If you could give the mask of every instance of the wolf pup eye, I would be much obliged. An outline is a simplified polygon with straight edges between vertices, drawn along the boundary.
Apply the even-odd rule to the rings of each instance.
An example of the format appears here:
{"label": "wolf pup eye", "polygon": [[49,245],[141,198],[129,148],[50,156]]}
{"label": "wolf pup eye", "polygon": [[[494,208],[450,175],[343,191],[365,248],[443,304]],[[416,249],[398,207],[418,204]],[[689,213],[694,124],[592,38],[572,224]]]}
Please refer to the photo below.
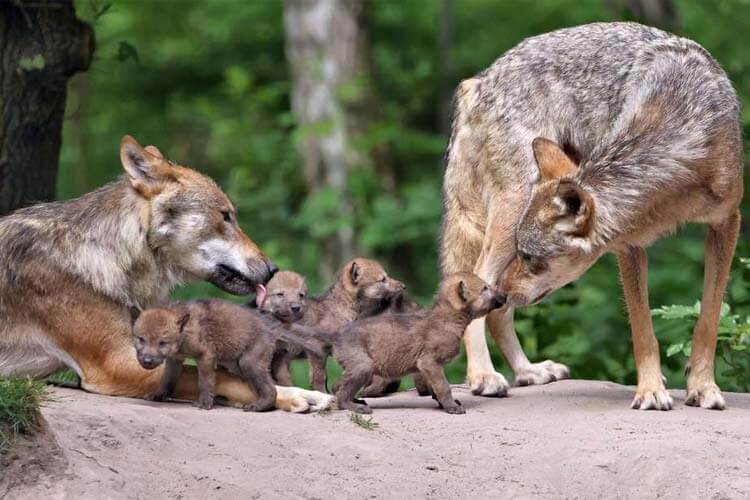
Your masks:
{"label": "wolf pup eye", "polygon": [[228,211],[222,211],[223,220],[228,223],[231,223],[232,220],[232,216],[230,212]]}
{"label": "wolf pup eye", "polygon": [[158,345],[159,345],[160,348],[162,348],[166,346],[167,344],[167,342],[165,341],[159,341]]}

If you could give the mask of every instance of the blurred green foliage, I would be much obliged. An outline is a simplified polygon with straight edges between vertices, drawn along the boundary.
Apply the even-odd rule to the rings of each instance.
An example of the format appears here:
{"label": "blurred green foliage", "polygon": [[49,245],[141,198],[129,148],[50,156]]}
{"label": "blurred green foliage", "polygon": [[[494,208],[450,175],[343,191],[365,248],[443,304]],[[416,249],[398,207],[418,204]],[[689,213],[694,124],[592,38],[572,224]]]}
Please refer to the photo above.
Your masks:
{"label": "blurred green foliage", "polygon": [[[351,170],[348,188],[355,205],[350,218],[338,212],[340,193],[323,190],[310,197],[294,146],[301,136],[326,131],[297,129],[289,104],[290,78],[285,56],[281,1],[112,1],[80,0],[78,14],[93,23],[98,42],[95,62],[88,73],[77,76],[71,85],[59,180],[59,197],[69,199],[119,176],[118,146],[121,135],[129,133],[145,144],[156,143],[170,158],[208,173],[222,185],[238,206],[242,227],[283,268],[292,268],[306,275],[314,292],[326,287],[317,274],[323,239],[343,223],[354,226],[362,251],[383,260],[391,274],[407,282],[411,291],[428,303],[438,281],[437,240],[441,210],[440,195],[443,155],[448,138],[440,134],[441,56],[438,50],[439,1],[374,1],[368,4],[371,74],[340,89],[342,98],[355,96],[360,85],[372,85],[379,100],[376,120],[363,136],[355,138],[355,146],[363,151],[386,148],[395,188],[378,172],[365,165]],[[516,312],[517,328],[531,360],[551,358],[569,365],[573,376],[636,383],[629,331],[614,257],[606,256],[579,281],[557,292],[539,306]],[[600,0],[566,1],[560,0],[499,2],[494,0],[454,0],[455,36],[449,86],[489,66],[498,56],[524,38],[561,27],[614,18]],[[742,37],[750,16],[750,2],[744,0],[682,1],[677,1],[679,33],[699,41],[724,65],[745,104],[750,96],[750,54]],[[671,304],[694,304],[702,289],[703,228],[690,227],[650,248],[650,295],[653,308]],[[675,350],[667,357],[666,348],[689,339],[689,326],[657,316],[655,326],[662,345],[662,362],[671,387],[684,387],[684,356]],[[740,322],[750,311],[745,270],[734,275],[728,300]],[[747,389],[746,382],[722,357],[719,362],[719,384],[727,390]],[[209,284],[193,284],[176,292],[178,298],[221,294]],[[453,383],[463,381],[466,361],[461,357],[447,370]],[[305,367],[295,366],[295,381],[305,383]],[[746,132],[750,121],[750,111],[746,105],[742,115]],[[742,241],[737,253],[750,256],[747,243]],[[504,366],[493,345],[496,367]]]}

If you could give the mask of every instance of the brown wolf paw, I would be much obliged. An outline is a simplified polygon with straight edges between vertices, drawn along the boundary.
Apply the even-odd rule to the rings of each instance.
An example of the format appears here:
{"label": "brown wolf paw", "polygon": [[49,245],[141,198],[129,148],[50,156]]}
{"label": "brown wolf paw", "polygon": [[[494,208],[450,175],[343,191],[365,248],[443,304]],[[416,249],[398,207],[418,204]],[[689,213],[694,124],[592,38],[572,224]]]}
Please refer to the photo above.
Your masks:
{"label": "brown wolf paw", "polygon": [[522,386],[546,384],[555,381],[569,378],[569,371],[568,367],[562,364],[549,360],[543,362],[531,364],[527,367],[518,370],[515,375],[514,386]]}
{"label": "brown wolf paw", "polygon": [[726,404],[720,389],[715,383],[709,383],[705,384],[701,387],[694,387],[688,382],[687,396],[685,402],[686,405],[699,407],[707,409],[711,409],[722,410],[726,408]]}
{"label": "brown wolf paw", "polygon": [[645,389],[638,388],[631,404],[631,409],[648,410],[671,410],[673,406],[673,399],[662,384],[662,387],[653,389]]}

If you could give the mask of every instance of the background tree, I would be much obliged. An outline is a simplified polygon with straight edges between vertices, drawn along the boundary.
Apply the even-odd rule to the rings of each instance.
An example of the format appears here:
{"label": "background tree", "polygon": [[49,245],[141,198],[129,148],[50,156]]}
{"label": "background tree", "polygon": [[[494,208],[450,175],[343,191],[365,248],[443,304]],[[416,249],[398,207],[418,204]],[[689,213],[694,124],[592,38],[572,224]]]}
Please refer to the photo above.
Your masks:
{"label": "background tree", "polygon": [[326,213],[316,211],[315,216],[328,218],[328,226],[332,234],[327,235],[321,269],[322,275],[331,278],[342,262],[356,256],[356,245],[353,222],[354,207],[348,188],[349,173],[355,166],[363,164],[363,153],[353,147],[352,141],[363,132],[367,118],[361,114],[365,107],[358,104],[363,100],[360,94],[366,74],[366,36],[363,22],[364,0],[284,0],[284,21],[287,58],[290,66],[292,79],[291,106],[297,120],[297,143],[305,177],[311,191],[311,203],[327,203]]}
{"label": "background tree", "polygon": [[72,0],[15,0],[0,2],[0,134],[0,215],[35,201],[51,200],[55,197],[57,173],[68,79],[76,72],[88,69],[94,50],[94,35],[89,25],[77,18]]}

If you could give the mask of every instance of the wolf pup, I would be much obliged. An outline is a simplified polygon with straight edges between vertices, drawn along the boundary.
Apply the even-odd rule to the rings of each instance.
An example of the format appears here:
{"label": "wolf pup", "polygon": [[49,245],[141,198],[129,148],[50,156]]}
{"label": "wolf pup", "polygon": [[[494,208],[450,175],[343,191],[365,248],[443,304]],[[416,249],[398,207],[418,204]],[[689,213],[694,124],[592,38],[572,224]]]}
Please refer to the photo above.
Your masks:
{"label": "wolf pup", "polygon": [[[617,255],[632,331],[638,381],[632,408],[669,410],[673,405],[660,371],[659,350],[649,313],[646,246],[688,222],[708,224],[701,314],[693,332],[693,349],[687,367],[687,405],[724,409],[724,400],[714,378],[714,359],[720,310],[739,229],[743,170],[739,107],[736,94],[724,71],[703,47],[692,41],[635,23],[598,23],[561,30],[527,39],[498,59],[489,69],[461,83],[456,94],[453,124],[444,182],[444,212],[441,247],[442,272],[471,271],[492,284],[501,283],[510,307],[487,316],[490,331],[514,372],[518,384],[545,383],[568,375],[566,367],[550,361],[532,365],[523,353],[513,328],[512,307],[535,304],[550,292],[578,278],[606,251]],[[484,321],[475,321],[465,333],[469,382],[474,392],[489,395],[505,392],[507,382],[493,367],[486,347]]]}
{"label": "wolf pup", "polygon": [[333,346],[333,355],[344,371],[335,396],[339,407],[361,413],[371,413],[371,409],[365,404],[355,402],[354,398],[360,389],[369,383],[375,374],[387,379],[414,373],[419,374],[443,409],[450,414],[461,414],[466,410],[454,399],[442,367],[456,357],[460,351],[461,337],[469,322],[503,305],[505,300],[496,289],[470,273],[456,273],[445,278],[441,284],[437,297],[431,309],[425,313],[385,314],[354,322],[343,330],[332,334],[317,333],[328,338]]}
{"label": "wolf pup", "polygon": [[[309,291],[304,277],[292,271],[280,271],[263,287],[259,287],[255,301],[247,305],[252,308],[256,308],[263,313],[272,316],[283,323],[293,323],[299,321],[303,317],[306,307],[306,298]],[[304,356],[304,350],[296,346],[281,342],[274,353],[271,368],[271,373],[278,384],[284,386],[292,386],[290,367],[291,360]]]}
{"label": "wolf pup", "polygon": [[169,307],[148,309],[139,315],[133,327],[135,348],[138,361],[145,369],[152,370],[166,361],[166,366],[159,389],[149,398],[160,402],[173,394],[185,358],[192,357],[197,361],[199,393],[198,407],[209,410],[213,405],[216,373],[215,366],[220,366],[251,384],[258,396],[258,400],[243,407],[246,411],[265,411],[275,408],[276,390],[269,370],[272,357],[279,339],[315,350],[318,344],[296,334],[278,323],[244,307],[220,300],[198,300]]}
{"label": "wolf pup", "polygon": [[[373,260],[360,257],[350,261],[343,266],[337,279],[322,296],[307,298],[304,314],[299,324],[324,332],[335,332],[357,319],[372,314],[374,310],[380,311],[380,306],[384,300],[388,301],[403,293],[406,285],[389,277],[381,265]],[[315,356],[309,356],[311,386],[317,391],[326,392],[326,374],[325,359]],[[288,364],[291,358],[287,356],[282,362],[287,366],[282,369],[288,371]]]}

